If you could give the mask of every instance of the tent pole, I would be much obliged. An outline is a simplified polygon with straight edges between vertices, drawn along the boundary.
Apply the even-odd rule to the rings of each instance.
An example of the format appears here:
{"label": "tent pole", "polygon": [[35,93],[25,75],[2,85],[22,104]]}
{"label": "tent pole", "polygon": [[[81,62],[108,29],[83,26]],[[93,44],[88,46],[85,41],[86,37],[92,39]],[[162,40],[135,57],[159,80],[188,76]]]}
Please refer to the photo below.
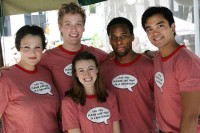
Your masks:
{"label": "tent pole", "polygon": [[2,47],[1,39],[2,37],[3,25],[4,21],[3,23],[3,12],[2,7],[3,9],[2,4],[2,0],[0,0],[0,17],[1,21],[0,19],[1,24],[0,29],[0,67],[4,66],[3,54]]}

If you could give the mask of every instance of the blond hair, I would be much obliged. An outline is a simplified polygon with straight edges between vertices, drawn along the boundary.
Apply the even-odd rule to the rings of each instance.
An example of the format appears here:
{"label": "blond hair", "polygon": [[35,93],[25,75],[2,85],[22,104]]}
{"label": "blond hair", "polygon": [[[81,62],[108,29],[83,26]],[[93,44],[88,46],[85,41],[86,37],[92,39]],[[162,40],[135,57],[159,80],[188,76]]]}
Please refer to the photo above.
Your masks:
{"label": "blond hair", "polygon": [[58,12],[58,25],[61,26],[62,26],[62,23],[64,15],[69,13],[74,14],[80,14],[82,18],[83,22],[83,24],[85,24],[86,18],[85,10],[82,8],[81,7],[81,6],[74,2],[69,2],[71,3],[63,4],[62,4]]}

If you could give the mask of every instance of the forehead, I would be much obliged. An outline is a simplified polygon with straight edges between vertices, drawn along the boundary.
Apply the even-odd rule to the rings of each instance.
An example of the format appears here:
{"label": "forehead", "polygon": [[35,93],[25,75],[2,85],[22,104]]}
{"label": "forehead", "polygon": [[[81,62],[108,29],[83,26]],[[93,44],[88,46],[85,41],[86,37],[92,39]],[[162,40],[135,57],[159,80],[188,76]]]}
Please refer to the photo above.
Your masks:
{"label": "forehead", "polygon": [[113,34],[117,33],[118,32],[126,33],[130,33],[128,26],[125,24],[114,24],[116,25],[112,25],[110,28],[110,33]]}
{"label": "forehead", "polygon": [[67,22],[74,21],[83,21],[83,19],[80,14],[76,13],[68,13],[64,15],[63,20],[64,21],[69,21]]}
{"label": "forehead", "polygon": [[146,19],[146,23],[144,24],[147,24],[158,23],[162,21],[163,23],[168,22],[166,18],[163,18],[165,17],[161,14],[155,14],[151,16]]}
{"label": "forehead", "polygon": [[25,44],[28,45],[26,44],[32,45],[32,44],[36,45],[34,44],[41,45],[42,45],[42,40],[40,36],[36,35],[27,34],[27,35],[23,37],[20,44],[23,44],[21,45]]}
{"label": "forehead", "polygon": [[85,68],[92,66],[96,66],[94,61],[90,59],[88,60],[80,60],[75,63],[75,65],[76,69],[80,68],[84,68],[87,67]]}

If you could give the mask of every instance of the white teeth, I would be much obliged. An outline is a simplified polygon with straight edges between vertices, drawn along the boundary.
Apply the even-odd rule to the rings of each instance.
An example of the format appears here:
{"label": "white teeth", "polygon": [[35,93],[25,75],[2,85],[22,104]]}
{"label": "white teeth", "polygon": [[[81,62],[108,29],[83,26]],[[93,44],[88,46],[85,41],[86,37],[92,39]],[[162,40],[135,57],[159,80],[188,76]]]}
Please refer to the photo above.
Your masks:
{"label": "white teeth", "polygon": [[155,39],[153,40],[157,41],[163,38],[161,36],[157,36],[153,38]]}
{"label": "white teeth", "polygon": [[154,38],[154,40],[157,40],[155,41],[162,39],[160,38]]}
{"label": "white teeth", "polygon": [[77,33],[76,35],[69,35],[72,37],[78,37]]}
{"label": "white teeth", "polygon": [[77,37],[77,35],[70,35],[73,37]]}
{"label": "white teeth", "polygon": [[92,78],[85,78],[85,81],[88,82],[92,80]]}

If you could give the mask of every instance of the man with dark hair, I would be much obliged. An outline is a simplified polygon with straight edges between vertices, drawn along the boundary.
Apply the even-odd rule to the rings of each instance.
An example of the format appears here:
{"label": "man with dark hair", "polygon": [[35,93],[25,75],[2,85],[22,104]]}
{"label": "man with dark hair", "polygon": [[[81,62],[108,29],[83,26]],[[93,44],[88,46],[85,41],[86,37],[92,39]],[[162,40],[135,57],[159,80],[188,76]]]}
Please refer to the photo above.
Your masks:
{"label": "man with dark hair", "polygon": [[142,25],[151,43],[159,49],[157,53],[154,58],[154,76],[155,81],[154,85],[155,103],[156,114],[158,125],[161,133],[195,133],[200,132],[200,124],[198,127],[198,117],[200,113],[200,59],[183,45],[178,44],[175,39],[175,24],[172,12],[168,8],[164,7],[150,7],[142,14]]}
{"label": "man with dark hair", "polygon": [[132,43],[134,39],[133,26],[131,22],[127,19],[122,17],[113,18],[109,23],[107,27],[107,32],[109,39],[109,41],[113,49],[115,56],[114,60],[107,60],[101,65],[101,69],[104,79],[107,88],[114,92],[116,96],[121,117],[121,133],[157,133],[158,131],[156,125],[155,112],[154,108],[153,85],[153,63],[152,59],[147,57],[140,54],[135,53],[132,49]]}

